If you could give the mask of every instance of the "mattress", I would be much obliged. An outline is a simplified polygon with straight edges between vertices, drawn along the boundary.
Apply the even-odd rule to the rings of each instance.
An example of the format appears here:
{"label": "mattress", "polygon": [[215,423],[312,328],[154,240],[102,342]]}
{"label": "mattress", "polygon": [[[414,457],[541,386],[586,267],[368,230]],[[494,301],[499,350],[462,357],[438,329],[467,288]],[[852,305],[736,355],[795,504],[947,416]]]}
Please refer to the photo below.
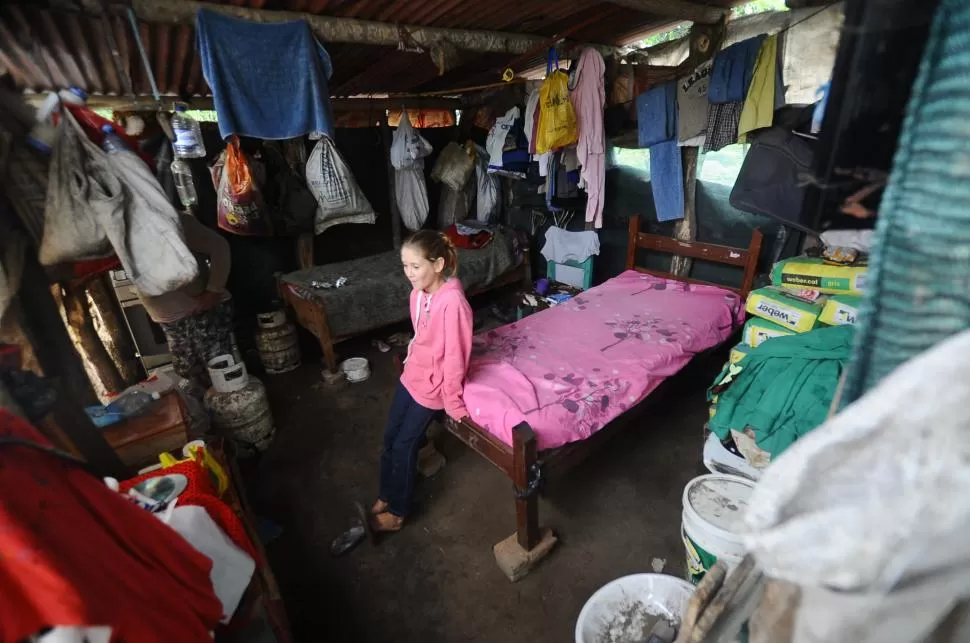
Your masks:
{"label": "mattress", "polygon": [[[321,265],[286,274],[282,277],[283,287],[302,298],[316,301],[324,306],[331,334],[340,337],[372,330],[407,319],[411,286],[404,275],[399,251],[393,250],[384,253],[343,262]],[[495,232],[492,242],[483,248],[475,250],[458,249],[459,261],[458,275],[465,289],[486,285],[514,267],[513,254],[509,238],[500,232]],[[320,289],[311,287],[312,282],[335,283],[339,277],[346,277],[346,284],[339,288]]]}
{"label": "mattress", "polygon": [[692,285],[629,271],[566,302],[512,324],[475,336],[463,397],[473,421],[506,444],[512,445],[512,428],[526,421],[537,434],[539,449],[550,449],[589,437],[619,415],[642,401],[666,378],[681,370],[693,356],[724,341],[743,322],[744,308],[738,294],[714,286]]}

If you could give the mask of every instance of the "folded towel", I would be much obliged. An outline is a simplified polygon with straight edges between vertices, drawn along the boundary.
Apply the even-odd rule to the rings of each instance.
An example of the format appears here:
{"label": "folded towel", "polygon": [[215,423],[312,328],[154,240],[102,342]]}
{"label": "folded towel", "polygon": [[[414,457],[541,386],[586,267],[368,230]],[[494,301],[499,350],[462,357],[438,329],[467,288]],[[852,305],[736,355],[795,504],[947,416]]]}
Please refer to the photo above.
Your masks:
{"label": "folded towel", "polygon": [[237,19],[200,9],[196,17],[197,42],[204,76],[212,91],[221,136],[225,138],[232,134],[270,140],[288,139],[315,132],[333,135],[328,81],[333,71],[329,54],[315,39],[307,23],[302,20],[284,23],[256,23]]}
{"label": "folded towel", "polygon": [[744,101],[752,79],[755,63],[766,35],[760,35],[734,44],[720,52],[714,58],[708,89],[708,100],[712,103],[722,103],[738,101]]}

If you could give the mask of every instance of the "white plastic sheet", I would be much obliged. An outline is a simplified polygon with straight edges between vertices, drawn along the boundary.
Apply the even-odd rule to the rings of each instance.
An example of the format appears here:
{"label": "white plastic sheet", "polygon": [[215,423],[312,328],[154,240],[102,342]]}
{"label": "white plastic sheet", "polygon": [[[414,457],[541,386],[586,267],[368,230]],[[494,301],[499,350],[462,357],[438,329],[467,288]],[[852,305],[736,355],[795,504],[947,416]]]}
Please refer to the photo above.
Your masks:
{"label": "white plastic sheet", "polygon": [[957,603],[970,597],[970,466],[970,386],[970,331],[963,332],[901,366],[869,393],[793,445],[768,467],[752,496],[748,510],[746,545],[767,575],[800,585],[802,598],[795,626],[794,643],[849,641],[860,643],[901,643],[922,640]]}

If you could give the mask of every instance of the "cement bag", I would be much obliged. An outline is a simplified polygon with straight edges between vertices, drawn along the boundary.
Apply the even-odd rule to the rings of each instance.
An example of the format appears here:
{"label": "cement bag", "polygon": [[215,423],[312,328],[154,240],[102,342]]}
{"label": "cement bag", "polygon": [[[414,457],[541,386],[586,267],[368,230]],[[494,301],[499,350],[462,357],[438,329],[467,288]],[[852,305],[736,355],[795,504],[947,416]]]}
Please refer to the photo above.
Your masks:
{"label": "cement bag", "polygon": [[56,132],[48,175],[48,187],[45,206],[43,235],[39,251],[39,260],[45,266],[87,258],[110,255],[111,247],[105,232],[100,226],[91,207],[91,199],[112,195],[121,200],[120,187],[108,163],[106,154],[86,137],[70,111],[65,109]]}
{"label": "cement bag", "polygon": [[178,212],[174,208],[152,172],[136,153],[128,151],[109,153],[106,158],[123,188],[123,198],[116,200],[112,194],[92,202],[97,220],[107,235],[121,263],[136,289],[146,296],[157,296],[177,289],[193,281],[199,273],[197,260],[185,243]]}
{"label": "cement bag", "polygon": [[437,159],[431,174],[431,178],[456,192],[461,191],[468,181],[474,169],[474,161],[463,147],[454,142],[450,142],[443,149]]}
{"label": "cement bag", "polygon": [[843,295],[833,295],[828,298],[819,317],[819,322],[830,325],[856,324],[858,319],[860,305],[862,300],[861,296]]}
{"label": "cement bag", "polygon": [[426,157],[433,151],[432,145],[413,128],[406,110],[403,110],[400,122],[393,135],[390,151],[390,160],[393,167],[398,170],[413,167],[417,161]]}
{"label": "cement bag", "polygon": [[547,67],[547,75],[540,89],[539,116],[536,146],[536,153],[540,154],[575,144],[578,140],[578,130],[575,112],[569,96],[568,81],[568,74],[558,69],[558,56],[553,47],[550,51]]}
{"label": "cement bag", "polygon": [[809,301],[796,297],[779,287],[768,286],[751,292],[748,297],[746,304],[746,312],[783,326],[799,333],[803,333],[813,329],[818,325],[818,320],[826,301],[824,297],[820,297],[815,301]]}
{"label": "cement bag", "polygon": [[345,223],[375,223],[376,214],[352,174],[349,167],[338,151],[332,139],[328,136],[323,136],[315,145],[307,162],[306,169],[307,183],[319,206],[315,220],[315,233],[319,234],[334,225]]}
{"label": "cement bag", "polygon": [[402,220],[407,229],[413,232],[422,228],[429,212],[429,204],[423,166],[423,161],[418,161],[407,168],[394,170],[394,197]]}
{"label": "cement bag", "polygon": [[476,145],[476,153],[475,168],[477,189],[476,202],[476,219],[483,223],[488,223],[499,216],[501,204],[501,181],[499,177],[488,172],[489,161],[486,150]]}
{"label": "cement bag", "polygon": [[[745,546],[765,575],[800,585],[801,595],[790,640],[794,642],[849,641],[856,643],[899,643],[939,639],[928,636],[956,605],[970,597],[970,538],[966,537],[970,516],[970,419],[970,404],[970,361],[956,357],[970,354],[970,332],[964,331],[903,364],[868,393],[788,448],[767,468],[751,496],[745,519]],[[960,635],[944,640],[968,641],[965,611]]]}
{"label": "cement bag", "polygon": [[750,347],[755,348],[772,338],[777,337],[797,334],[794,330],[769,321],[757,318],[751,318],[744,326],[742,332],[742,343]]}
{"label": "cement bag", "polygon": [[826,263],[822,258],[804,256],[786,259],[775,264],[771,273],[772,284],[792,288],[809,288],[828,294],[841,294],[860,295],[865,289],[866,277],[868,268],[865,264],[851,265],[835,265]]}

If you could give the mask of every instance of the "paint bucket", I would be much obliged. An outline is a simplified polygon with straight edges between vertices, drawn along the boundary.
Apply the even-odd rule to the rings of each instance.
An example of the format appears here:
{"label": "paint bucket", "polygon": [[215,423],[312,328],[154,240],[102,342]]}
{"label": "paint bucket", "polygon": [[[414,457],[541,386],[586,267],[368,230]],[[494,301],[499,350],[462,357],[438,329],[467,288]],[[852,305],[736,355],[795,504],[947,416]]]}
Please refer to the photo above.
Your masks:
{"label": "paint bucket", "polygon": [[741,535],[744,515],[755,483],[742,477],[724,474],[711,474],[696,477],[686,485],[683,495],[683,507],[681,535],[686,549],[687,578],[696,585],[717,560],[723,560],[731,571],[739,564],[745,552]]}
{"label": "paint bucket", "polygon": [[599,643],[603,641],[642,640],[643,622],[652,617],[660,616],[674,628],[678,629],[695,588],[688,582],[670,575],[644,573],[625,576],[612,581],[595,592],[585,604],[577,620],[575,638],[575,643]]}
{"label": "paint bucket", "polygon": [[370,375],[369,363],[366,358],[356,357],[348,359],[341,363],[340,368],[348,380],[353,383],[357,383],[362,382],[368,379]]}

